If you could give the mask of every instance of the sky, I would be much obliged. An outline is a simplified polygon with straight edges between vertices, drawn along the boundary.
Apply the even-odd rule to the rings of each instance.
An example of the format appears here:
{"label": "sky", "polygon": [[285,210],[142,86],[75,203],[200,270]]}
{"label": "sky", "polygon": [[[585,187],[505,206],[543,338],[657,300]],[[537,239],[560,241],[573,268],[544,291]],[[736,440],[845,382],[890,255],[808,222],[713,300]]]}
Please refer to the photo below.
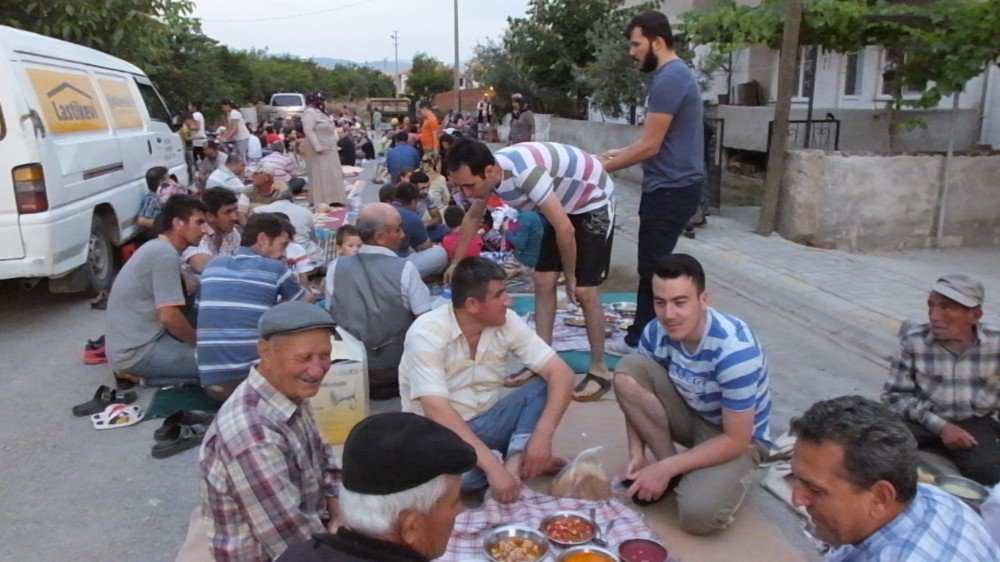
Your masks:
{"label": "sky", "polygon": [[[454,62],[454,39],[453,0],[197,0],[193,16],[202,20],[202,30],[208,36],[234,49],[265,48],[273,54],[289,53],[303,58],[318,57],[340,58],[358,62],[388,59],[390,72],[394,61],[393,30],[399,30],[399,61],[410,61],[416,52],[425,52],[447,64]],[[499,39],[507,27],[506,17],[523,17],[529,0],[459,0],[459,44],[461,61],[471,59],[476,43],[485,43],[487,38]]]}

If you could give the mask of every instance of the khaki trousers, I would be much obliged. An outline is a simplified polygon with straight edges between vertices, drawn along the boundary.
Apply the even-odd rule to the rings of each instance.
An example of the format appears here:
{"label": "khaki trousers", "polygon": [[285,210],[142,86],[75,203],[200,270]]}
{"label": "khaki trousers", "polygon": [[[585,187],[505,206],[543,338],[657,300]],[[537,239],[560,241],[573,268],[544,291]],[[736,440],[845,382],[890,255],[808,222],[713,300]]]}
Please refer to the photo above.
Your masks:
{"label": "khaki trousers", "polygon": [[[752,482],[754,472],[767,449],[755,442],[737,458],[721,464],[699,469],[686,473],[676,489],[678,498],[679,518],[682,529],[693,534],[705,534],[726,528],[732,521],[735,513],[744,500]],[[671,437],[674,442],[686,448],[692,448],[723,433],[722,427],[707,422],[687,405],[674,386],[665,368],[652,358],[636,354],[631,354],[622,358],[614,370],[617,376],[623,375],[631,377],[642,387],[656,396],[664,407],[670,426]]]}

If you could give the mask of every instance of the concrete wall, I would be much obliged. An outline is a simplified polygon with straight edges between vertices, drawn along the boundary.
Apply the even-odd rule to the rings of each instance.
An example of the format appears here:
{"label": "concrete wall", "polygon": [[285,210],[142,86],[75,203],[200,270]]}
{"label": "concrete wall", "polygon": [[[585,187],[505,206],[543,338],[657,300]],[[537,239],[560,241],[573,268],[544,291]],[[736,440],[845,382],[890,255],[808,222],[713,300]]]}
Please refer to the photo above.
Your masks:
{"label": "concrete wall", "polygon": [[[822,119],[829,112],[841,120],[840,137],[840,151],[851,151],[890,152],[888,115],[885,111],[837,108],[814,108],[813,119]],[[717,107],[717,116],[725,120],[725,134],[722,146],[729,148],[766,152],[768,124],[773,118],[774,107],[745,107],[722,105]],[[892,149],[897,152],[943,151],[947,148],[951,111],[909,111],[897,112],[897,119],[922,119],[926,127],[897,132]],[[979,120],[979,111],[974,109],[961,109],[956,112],[956,123],[955,150],[969,150],[978,143],[977,132]],[[796,107],[791,110],[791,120],[805,120],[807,112],[804,108]]]}
{"label": "concrete wall", "polygon": [[[557,142],[576,146],[588,152],[597,154],[613,148],[620,148],[635,142],[641,134],[641,126],[636,126],[573,120],[545,115],[536,115],[536,140]],[[641,167],[636,165],[614,173],[614,175],[632,182],[641,183]]]}
{"label": "concrete wall", "polygon": [[[830,245],[849,252],[930,248],[934,240],[940,172],[944,157],[940,155],[915,156],[909,155],[884,156],[837,153],[827,154],[819,150],[789,151],[779,207],[778,232],[786,238],[797,242]],[[1000,200],[996,181],[1000,174],[1000,154],[976,156],[957,156],[952,159],[945,210],[943,246],[985,246],[1000,247]]]}

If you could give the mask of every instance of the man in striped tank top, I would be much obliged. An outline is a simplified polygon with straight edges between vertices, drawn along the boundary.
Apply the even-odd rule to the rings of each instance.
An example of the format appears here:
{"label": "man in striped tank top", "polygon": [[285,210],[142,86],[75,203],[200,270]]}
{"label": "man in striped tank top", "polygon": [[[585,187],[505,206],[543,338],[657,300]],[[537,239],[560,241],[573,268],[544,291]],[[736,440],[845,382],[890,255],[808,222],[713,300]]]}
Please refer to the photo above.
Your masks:
{"label": "man in striped tank top", "polygon": [[[772,445],[770,438],[771,397],[766,357],[756,337],[742,320],[708,307],[704,272],[698,261],[686,254],[673,254],[659,261],[652,280],[656,317],[644,327],[636,354],[626,355],[615,368],[614,391],[624,413],[630,458],[626,471],[628,493],[640,506],[658,500],[677,485],[679,521],[683,529],[694,534],[705,534],[726,528],[748,492],[754,470]],[[646,460],[647,447],[655,460]],[[687,448],[679,454],[675,443]]]}
{"label": "man in striped tank top", "polygon": [[[558,274],[563,273],[568,299],[579,304],[584,313],[591,357],[588,374],[575,390],[575,399],[583,401],[596,400],[609,390],[611,375],[604,362],[605,321],[598,288],[608,275],[614,223],[614,182],[595,156],[570,145],[544,142],[521,143],[504,148],[493,154],[485,143],[463,138],[449,150],[446,165],[451,180],[472,203],[460,227],[456,258],[464,257],[466,247],[478,229],[485,212],[487,199],[495,194],[513,209],[538,211],[547,220],[534,276],[536,299],[535,317],[538,336],[551,345],[557,301]],[[457,262],[457,258],[451,264],[445,276],[447,281]]]}

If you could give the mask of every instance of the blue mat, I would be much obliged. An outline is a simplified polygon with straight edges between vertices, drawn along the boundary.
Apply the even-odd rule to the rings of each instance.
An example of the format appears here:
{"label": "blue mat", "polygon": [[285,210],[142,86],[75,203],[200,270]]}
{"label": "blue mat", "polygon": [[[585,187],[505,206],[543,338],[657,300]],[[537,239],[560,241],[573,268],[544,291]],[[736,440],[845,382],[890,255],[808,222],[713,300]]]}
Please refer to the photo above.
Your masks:
{"label": "blue mat", "polygon": [[[590,351],[571,351],[558,353],[569,365],[575,373],[586,373],[590,364]],[[535,299],[533,295],[518,295],[512,297],[513,303],[511,309],[522,316],[534,311]],[[602,302],[607,304],[618,302],[636,302],[636,293],[607,293],[601,295]],[[605,361],[609,369],[614,369],[621,357],[606,354]]]}

